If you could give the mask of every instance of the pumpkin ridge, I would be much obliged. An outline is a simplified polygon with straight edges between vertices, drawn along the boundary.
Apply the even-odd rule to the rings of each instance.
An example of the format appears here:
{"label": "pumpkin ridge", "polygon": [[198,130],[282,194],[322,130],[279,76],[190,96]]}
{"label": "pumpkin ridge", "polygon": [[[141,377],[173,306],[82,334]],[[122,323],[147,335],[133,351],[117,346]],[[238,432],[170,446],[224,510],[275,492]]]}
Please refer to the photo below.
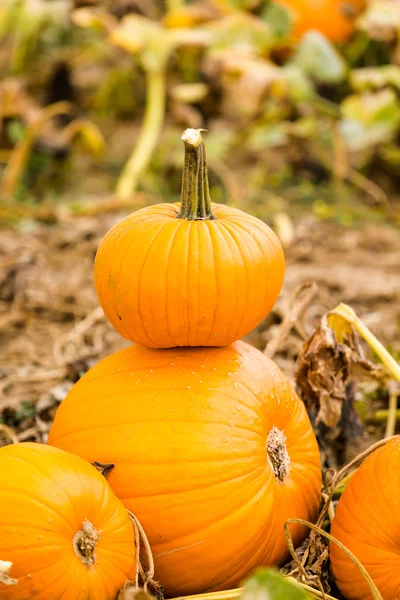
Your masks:
{"label": "pumpkin ridge", "polygon": [[235,477],[231,477],[228,479],[224,479],[213,482],[215,483],[199,486],[191,485],[191,489],[177,492],[173,491],[163,492],[162,493],[156,492],[155,494],[145,495],[125,496],[122,494],[118,495],[121,500],[130,500],[134,499],[135,501],[139,499],[157,497],[165,497],[174,494],[178,496],[179,495],[189,494],[195,491],[197,492],[213,488],[213,487],[221,485],[225,483],[229,483],[237,481],[248,477],[259,471],[259,475],[262,476],[264,472],[262,465],[259,465],[254,468],[250,470]]}
{"label": "pumpkin ridge", "polygon": [[[245,285],[240,289],[241,294],[244,286],[246,292],[246,296],[244,304],[244,308],[248,306],[249,293],[249,284],[248,271],[247,266],[248,262],[243,251],[242,244],[243,240],[238,240],[229,229],[228,223],[224,222],[222,224],[225,229],[230,235],[235,243],[240,255],[242,260],[243,270],[245,274],[245,278],[246,280]],[[237,339],[238,333],[242,329],[243,323],[246,317],[246,308],[242,312],[241,319],[235,332],[231,339]],[[248,250],[247,240],[246,242],[246,250]]]}
{"label": "pumpkin ridge", "polygon": [[[173,344],[176,345],[176,341],[173,336],[170,329],[170,325],[168,317],[170,313],[168,309],[169,302],[168,293],[169,289],[168,282],[169,277],[168,276],[171,263],[169,259],[172,252],[173,247],[176,242],[176,240],[180,227],[180,223],[178,222],[173,234],[172,238],[170,241],[168,257],[167,263],[167,267],[165,271],[165,280],[164,284],[166,292],[165,305],[166,312],[165,319],[166,327],[168,335]],[[177,307],[174,308],[177,310]]]}
{"label": "pumpkin ridge", "polygon": [[[237,289],[235,296],[235,304],[233,308],[230,322],[227,331],[231,333],[232,326],[235,320],[235,315],[238,313],[237,309],[239,304],[240,285],[237,280],[241,278],[238,275],[238,269],[235,261],[232,256],[232,252],[230,252],[231,257],[231,261],[234,266],[235,277],[235,281]],[[222,220],[220,221],[221,225],[220,230],[222,236],[228,235],[229,239],[234,241],[237,248],[242,259],[242,265],[245,269],[245,264],[243,261],[243,257],[238,246],[231,233],[227,228],[225,222]],[[246,305],[246,300],[243,304],[244,308]],[[226,240],[227,247],[230,248],[228,243]],[[233,340],[235,336],[231,336]]]}
{"label": "pumpkin ridge", "polygon": [[215,281],[215,291],[216,291],[215,295],[217,299],[214,306],[213,316],[210,322],[209,334],[203,346],[208,346],[208,341],[211,335],[213,335],[213,331],[217,312],[219,302],[218,304],[219,291],[220,287],[218,284],[218,278],[217,271],[218,273],[217,264],[217,258],[214,244],[214,240],[212,232],[214,230],[208,226],[207,230],[209,234],[213,256],[213,270]]}
{"label": "pumpkin ridge", "polygon": [[[153,342],[151,337],[148,332],[147,327],[145,327],[141,309],[141,295],[142,279],[145,268],[145,265],[148,259],[150,252],[152,246],[156,240],[163,230],[165,224],[161,224],[155,234],[149,242],[148,240],[148,246],[141,265],[140,270],[138,277],[137,294],[137,315],[140,321],[141,328],[144,333],[146,337],[150,342],[150,347],[154,347],[158,345]],[[154,317],[152,313],[151,314],[154,322]]]}
{"label": "pumpkin ridge", "polygon": [[[283,253],[279,251],[279,248],[276,243],[276,238],[274,241],[273,236],[275,235],[269,227],[265,224],[267,228],[262,229],[252,222],[249,222],[249,226],[254,227],[258,233],[258,234],[266,236],[268,238],[269,246],[269,251],[272,249],[275,253],[276,259],[282,260],[284,266],[285,264]],[[256,244],[261,254],[265,256],[265,248],[261,246],[257,237],[253,237],[249,231],[243,226],[243,224],[237,221],[233,222],[228,221],[229,227],[231,227],[234,231],[238,229],[242,232],[246,233]],[[270,274],[268,273],[269,277],[266,285],[265,286],[264,296],[262,305],[265,306],[267,299],[269,295],[270,281]],[[282,279],[281,288],[284,281]]]}
{"label": "pumpkin ridge", "polygon": [[[114,238],[116,238],[119,244],[125,236],[129,235],[131,231],[131,227],[130,223],[124,223],[122,222],[117,225],[116,229],[109,232],[101,243],[96,254],[94,266],[94,278],[96,283],[97,275],[97,269],[99,264],[98,259],[100,252],[109,251],[109,247],[114,243]],[[105,277],[101,279],[100,289],[98,289],[98,295],[101,305],[103,300],[107,293],[106,288],[107,286],[106,279]],[[116,294],[114,294],[114,313],[117,313],[116,304]],[[114,279],[119,282],[119,278],[122,268],[122,263],[121,261],[118,277]],[[107,272],[107,259],[101,267]],[[125,226],[120,234],[120,229],[124,224]]]}
{"label": "pumpkin ridge", "polygon": [[[153,236],[151,242],[149,240],[148,246],[141,265],[138,277],[137,296],[137,315],[139,319],[142,331],[149,342],[150,340],[150,345],[154,347],[154,343],[148,333],[147,328],[145,328],[140,307],[141,304],[140,299],[141,281],[146,261],[147,261],[152,245],[164,228],[165,223],[158,223],[158,227]],[[114,294],[115,302],[115,310],[117,314],[120,314],[117,306],[118,292],[120,285],[121,278],[120,275],[117,279],[118,283]],[[120,262],[120,267],[119,276],[123,268],[126,258],[131,249],[130,245],[123,258]],[[125,324],[123,324],[123,330],[126,334]],[[149,229],[152,224],[151,222]]]}
{"label": "pumpkin ridge", "polygon": [[9,494],[15,493],[18,496],[22,496],[28,498],[40,506],[45,508],[64,521],[68,528],[73,530],[74,526],[66,520],[64,516],[57,512],[54,507],[51,506],[42,502],[28,493],[25,493],[19,489],[17,493],[15,490],[9,489],[2,487],[1,490],[2,492],[6,492]]}
{"label": "pumpkin ridge", "polygon": [[[231,518],[238,513],[243,510],[247,509],[248,505],[252,503],[258,504],[260,495],[264,493],[265,482],[255,494],[251,496],[241,505],[236,507],[235,510],[227,512],[226,514],[200,528],[196,528],[196,534],[200,534],[216,527],[220,526],[226,520]],[[172,540],[168,540],[168,544],[174,543],[189,536],[193,536],[193,530],[183,536],[176,538]],[[155,566],[160,566],[157,562]],[[261,536],[261,531],[259,535]]]}
{"label": "pumpkin ridge", "polygon": [[[199,421],[203,423],[229,427],[230,431],[232,429],[229,423],[212,420],[202,419],[188,419],[184,417],[180,418],[174,418],[168,419],[167,423],[198,423]],[[108,422],[101,425],[92,425],[86,428],[80,428],[78,433],[85,431],[91,431],[97,429],[102,429],[110,426]],[[241,430],[250,432],[256,435],[263,435],[263,434],[242,426],[236,426],[235,424],[234,428]],[[61,439],[63,439],[69,435],[74,435],[78,431],[72,431],[62,436],[52,439],[51,443],[57,442]],[[147,419],[137,419],[135,423],[151,423],[154,419],[150,417]],[[131,420],[113,424],[113,426],[118,427],[126,425],[131,425]],[[114,462],[115,466],[118,467],[118,462]]]}

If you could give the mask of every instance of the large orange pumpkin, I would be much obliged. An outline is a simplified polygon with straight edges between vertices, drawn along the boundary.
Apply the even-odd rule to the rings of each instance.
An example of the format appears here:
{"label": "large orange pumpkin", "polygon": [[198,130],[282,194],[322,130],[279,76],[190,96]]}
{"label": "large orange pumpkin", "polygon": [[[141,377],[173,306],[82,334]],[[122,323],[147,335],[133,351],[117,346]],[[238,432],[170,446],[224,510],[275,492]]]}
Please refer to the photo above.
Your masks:
{"label": "large orange pumpkin", "polygon": [[[170,596],[229,588],[238,585],[257,565],[281,563],[288,554],[283,525],[288,517],[314,518],[318,511],[321,481],[319,451],[304,406],[279,368],[259,351],[242,341],[223,348],[194,348],[155,350],[135,345],[109,356],[94,367],[75,385],[59,408],[49,438],[50,444],[75,452],[88,460],[116,464],[107,479],[116,494],[139,519],[147,533],[155,558],[157,578]],[[294,537],[298,544],[305,534],[303,527],[296,527]]]}
{"label": "large orange pumpkin", "polygon": [[292,16],[293,20],[293,30],[295,37],[300,37],[309,30],[317,30],[333,41],[341,42],[347,40],[353,33],[355,29],[355,21],[360,12],[365,8],[366,4],[365,0],[275,0],[280,4],[288,9]]}
{"label": "large orange pumpkin", "polygon": [[[332,535],[344,544],[360,561],[374,581],[384,600],[393,600],[400,597],[400,514],[399,509],[400,487],[400,438],[395,438],[369,456],[350,480],[339,502],[331,531]],[[331,560],[333,572],[339,589],[348,600],[371,600],[372,596],[368,585],[358,569],[339,547],[331,543]]]}
{"label": "large orange pumpkin", "polygon": [[31,443],[0,447],[0,559],[12,563],[9,577],[17,581],[12,585],[0,584],[0,600],[26,600],[33,598],[40,600],[111,600],[117,597],[119,588],[133,575],[135,560],[135,546],[133,528],[123,504],[118,500],[101,474],[87,462],[78,457],[49,446]]}
{"label": "large orange pumpkin", "polygon": [[203,142],[199,130],[187,130],[183,136],[186,150],[181,203],[155,205],[137,211],[112,228],[101,243],[95,260],[95,283],[100,303],[109,321],[123,337],[149,347],[162,348],[181,346],[224,346],[240,338],[254,328],[268,313],[278,297],[283,281],[285,264],[281,244],[270,228],[263,222],[239,210],[210,202]]}

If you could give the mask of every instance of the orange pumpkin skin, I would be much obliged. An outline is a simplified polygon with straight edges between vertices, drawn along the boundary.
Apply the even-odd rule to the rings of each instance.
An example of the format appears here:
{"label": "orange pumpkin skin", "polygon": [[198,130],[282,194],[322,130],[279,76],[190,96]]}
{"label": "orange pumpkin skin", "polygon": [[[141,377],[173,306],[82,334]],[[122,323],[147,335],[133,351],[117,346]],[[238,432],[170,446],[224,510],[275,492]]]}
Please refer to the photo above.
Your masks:
{"label": "orange pumpkin skin", "polygon": [[[369,456],[350,480],[339,502],[331,531],[332,535],[340,541],[358,558],[374,581],[384,600],[393,600],[400,596],[400,545],[399,530],[400,522],[399,511],[400,479],[400,438],[395,438]],[[332,568],[338,587],[348,600],[371,600],[373,597],[365,580],[353,563],[335,544],[331,543],[330,547]]]}
{"label": "orange pumpkin skin", "polygon": [[[135,562],[135,546],[133,529],[124,506],[115,496],[101,474],[87,462],[78,457],[48,446],[34,443],[25,443],[0,448],[0,559],[13,563],[9,575],[18,581],[16,585],[0,585],[0,600],[91,600],[109,600],[117,597],[119,588],[131,577]],[[94,556],[91,564],[84,564],[81,555],[74,550],[74,543],[78,545],[83,526],[90,529],[90,523],[100,537],[94,544]]]}
{"label": "orange pumpkin skin", "polygon": [[261,221],[239,210],[222,205],[212,204],[215,220],[190,220],[177,218],[181,205],[165,203],[142,209],[132,214],[111,229],[100,245],[95,262],[95,283],[100,304],[113,327],[126,339],[154,348],[164,348],[180,346],[225,346],[247,334],[265,317],[276,301],[283,283],[285,264],[281,244],[270,228]]}
{"label": "orange pumpkin skin", "polygon": [[294,37],[299,38],[308,31],[313,30],[318,30],[331,40],[337,42],[344,42],[354,33],[356,17],[365,9],[366,4],[365,0],[277,0],[277,2],[289,10],[293,18],[293,33]]}
{"label": "orange pumpkin skin", "polygon": [[[304,406],[281,371],[259,351],[242,341],[223,348],[193,348],[157,350],[133,346],[111,355],[89,371],[70,392],[59,408],[49,436],[49,443],[76,453],[90,461],[111,462],[116,465],[107,478],[115,493],[139,519],[146,532],[155,557],[156,577],[170,596],[230,588],[237,585],[258,565],[281,563],[288,554],[283,525],[288,517],[315,518],[319,507],[321,478],[319,452]],[[274,475],[265,445],[274,426],[284,434],[290,459],[289,472],[281,480]],[[300,542],[306,532],[299,526],[294,532],[296,543]]]}

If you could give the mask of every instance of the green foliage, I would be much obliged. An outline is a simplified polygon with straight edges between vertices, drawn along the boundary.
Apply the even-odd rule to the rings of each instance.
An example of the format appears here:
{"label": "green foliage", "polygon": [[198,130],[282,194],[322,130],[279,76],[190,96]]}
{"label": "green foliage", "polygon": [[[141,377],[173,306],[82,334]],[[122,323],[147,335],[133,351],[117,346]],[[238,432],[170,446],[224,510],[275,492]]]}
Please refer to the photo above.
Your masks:
{"label": "green foliage", "polygon": [[260,569],[253,574],[246,582],[240,600],[310,600],[310,596],[295,582],[283,577],[276,571],[272,569]]}
{"label": "green foliage", "polygon": [[346,76],[346,66],[344,60],[336,49],[322,34],[316,31],[311,31],[306,33],[300,42],[294,57],[291,62],[295,65],[301,68],[304,73],[321,83],[337,84],[342,82]]}
{"label": "green foliage", "polygon": [[291,13],[284,7],[277,3],[269,0],[265,5],[260,16],[269,26],[274,36],[277,40],[286,39],[290,34],[293,26]]}
{"label": "green foliage", "polygon": [[[59,60],[67,64],[75,94],[74,112],[80,116],[79,123],[65,130],[69,142],[73,139],[98,158],[104,148],[109,181],[115,180],[131,150],[113,139],[119,119],[124,119],[124,126],[133,130],[128,139],[140,140],[139,153],[131,162],[134,166],[133,186],[154,192],[171,187],[163,179],[169,168],[175,168],[180,159],[180,142],[167,144],[183,126],[210,128],[207,153],[221,175],[240,162],[245,166],[249,184],[248,196],[263,196],[261,188],[284,192],[286,186],[297,185],[297,197],[303,197],[304,188],[317,216],[340,214],[337,218],[349,223],[353,219],[342,206],[335,211],[329,201],[322,205],[313,185],[317,179],[342,185],[351,171],[362,170],[362,177],[373,177],[377,163],[387,171],[386,183],[398,189],[400,158],[400,68],[398,64],[400,4],[391,0],[371,0],[356,24],[357,30],[347,44],[336,46],[319,31],[309,31],[298,41],[292,37],[293,15],[275,0],[213,0],[204,6],[194,1],[159,2],[143,3],[143,14],[131,13],[120,19],[102,5],[67,11],[68,2],[40,0],[4,0],[0,5],[0,74],[3,79],[15,75],[39,106],[46,101],[50,76]],[[39,145],[32,148],[32,159],[26,162],[26,176],[20,178],[17,196],[26,198],[39,172],[41,186],[53,186],[49,155],[41,165]],[[16,145],[23,139],[30,122],[28,105],[15,115],[8,114],[9,106],[4,107],[0,82],[0,118],[5,118],[7,144]],[[111,142],[105,149],[101,134],[92,123],[98,121]],[[8,145],[0,149],[0,157],[11,153]],[[137,135],[144,120],[146,124],[145,134]],[[159,106],[155,120],[154,103],[158,101]],[[231,191],[237,185],[231,181],[227,185]],[[124,187],[129,194],[133,190],[130,184]],[[150,165],[153,175],[145,174]],[[154,72],[162,84],[155,82]]]}

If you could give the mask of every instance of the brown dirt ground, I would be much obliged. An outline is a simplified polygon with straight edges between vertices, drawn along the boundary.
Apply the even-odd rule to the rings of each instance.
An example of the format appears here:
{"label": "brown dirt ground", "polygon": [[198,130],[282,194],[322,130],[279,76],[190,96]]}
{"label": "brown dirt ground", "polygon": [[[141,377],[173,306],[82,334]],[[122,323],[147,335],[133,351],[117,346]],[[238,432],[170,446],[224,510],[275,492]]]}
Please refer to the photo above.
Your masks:
{"label": "brown dirt ground", "polygon": [[[5,228],[0,231],[0,415],[4,424],[0,430],[0,445],[10,439],[45,441],[51,420],[58,404],[79,376],[102,357],[127,345],[109,325],[98,306],[92,278],[92,268],[96,249],[103,235],[123,214],[71,218],[53,226],[33,222],[24,232]],[[368,223],[356,228],[349,228],[307,217],[295,223],[293,238],[286,249],[287,273],[282,295],[272,313],[247,339],[261,350],[279,334],[279,324],[290,309],[293,293],[299,285],[312,281],[318,283],[318,291],[288,336],[280,340],[274,358],[289,376],[293,377],[295,361],[304,341],[313,331],[324,313],[342,301],[351,305],[366,324],[383,343],[398,352],[400,348],[400,232],[388,225]]]}

